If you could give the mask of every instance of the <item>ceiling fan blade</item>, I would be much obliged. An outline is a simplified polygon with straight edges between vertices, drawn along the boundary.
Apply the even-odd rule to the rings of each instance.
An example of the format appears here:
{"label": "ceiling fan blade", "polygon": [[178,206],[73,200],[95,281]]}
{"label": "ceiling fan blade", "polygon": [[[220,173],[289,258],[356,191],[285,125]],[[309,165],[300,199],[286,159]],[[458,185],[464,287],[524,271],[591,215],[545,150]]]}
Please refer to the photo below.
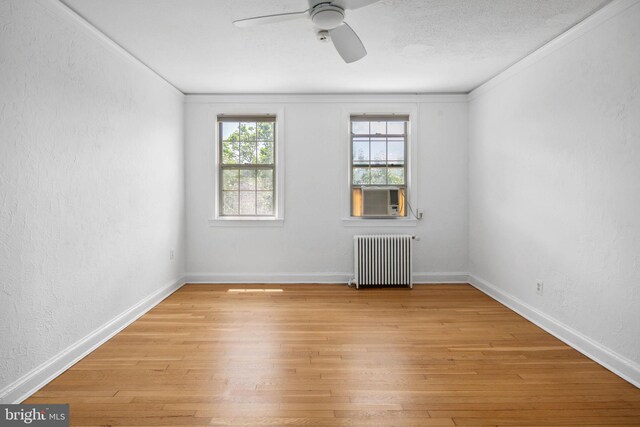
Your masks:
{"label": "ceiling fan blade", "polygon": [[248,27],[265,24],[274,23],[298,19],[303,18],[307,16],[308,10],[304,11],[270,15],[241,19],[233,21],[233,24],[238,27]]}
{"label": "ceiling fan blade", "polygon": [[363,58],[368,53],[360,39],[350,26],[345,23],[329,31],[330,37],[337,51],[346,63],[351,63]]}
{"label": "ceiling fan blade", "polygon": [[353,10],[368,6],[378,2],[380,0],[334,0],[332,3],[346,10]]}

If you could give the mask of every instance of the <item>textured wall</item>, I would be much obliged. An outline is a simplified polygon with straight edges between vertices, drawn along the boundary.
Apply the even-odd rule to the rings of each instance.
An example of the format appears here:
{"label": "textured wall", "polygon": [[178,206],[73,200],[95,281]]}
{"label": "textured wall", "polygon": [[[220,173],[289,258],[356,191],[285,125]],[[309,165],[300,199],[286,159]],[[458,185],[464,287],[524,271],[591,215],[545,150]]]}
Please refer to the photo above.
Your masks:
{"label": "textured wall", "polygon": [[[410,103],[415,99],[409,96],[399,104],[368,102],[357,96],[341,97],[340,101],[320,101],[314,95],[291,98],[283,97],[282,102],[268,104],[270,97],[254,97],[249,101],[226,104],[218,102],[207,103],[196,97],[188,97],[185,113],[186,145],[187,273],[213,275],[260,274],[263,280],[283,275],[326,275],[353,276],[352,235],[365,233],[407,233],[419,235],[423,239],[415,244],[414,271],[418,273],[451,273],[467,271],[467,107],[465,97],[440,97],[441,101]],[[424,219],[414,228],[347,228],[342,221],[348,214],[348,191],[348,119],[344,109],[365,109],[374,106],[383,112],[418,110],[417,173],[419,193],[419,207],[424,209]],[[207,220],[213,217],[214,189],[215,122],[217,114],[242,111],[246,113],[284,111],[285,175],[285,218],[283,227],[210,227]]]}
{"label": "textured wall", "polygon": [[[0,11],[0,390],[98,327],[180,276],[183,266],[183,165],[182,124],[183,96],[139,64],[84,28],[50,0],[1,0]],[[169,261],[169,248],[175,248],[176,259]]]}
{"label": "textured wall", "polygon": [[[562,322],[595,341],[636,362],[640,362],[640,51],[640,2],[603,23],[478,96],[470,104],[470,206],[470,271],[498,288]],[[543,296],[535,295],[536,279],[544,281]]]}

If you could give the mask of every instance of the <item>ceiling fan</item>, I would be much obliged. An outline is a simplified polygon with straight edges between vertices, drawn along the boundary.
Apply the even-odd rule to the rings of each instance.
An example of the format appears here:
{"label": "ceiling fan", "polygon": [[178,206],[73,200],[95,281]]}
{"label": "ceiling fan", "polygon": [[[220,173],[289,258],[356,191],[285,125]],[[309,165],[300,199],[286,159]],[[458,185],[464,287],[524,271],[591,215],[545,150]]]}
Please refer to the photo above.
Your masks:
{"label": "ceiling fan", "polygon": [[309,9],[303,11],[277,14],[247,18],[233,21],[233,24],[239,27],[247,27],[264,24],[293,20],[304,18],[309,18],[319,28],[318,37],[322,42],[330,38],[339,54],[346,63],[354,62],[366,56],[367,52],[361,40],[353,30],[344,20],[346,10],[358,9],[375,3],[380,0],[308,0]]}

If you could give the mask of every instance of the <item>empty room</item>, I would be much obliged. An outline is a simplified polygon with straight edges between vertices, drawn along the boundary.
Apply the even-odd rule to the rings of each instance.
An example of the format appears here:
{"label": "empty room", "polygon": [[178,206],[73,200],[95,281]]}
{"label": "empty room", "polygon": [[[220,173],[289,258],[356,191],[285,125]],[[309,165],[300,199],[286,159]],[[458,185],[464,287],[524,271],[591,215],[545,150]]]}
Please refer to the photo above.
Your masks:
{"label": "empty room", "polygon": [[640,426],[640,0],[0,0],[0,426],[156,426],[160,425],[277,426]]}

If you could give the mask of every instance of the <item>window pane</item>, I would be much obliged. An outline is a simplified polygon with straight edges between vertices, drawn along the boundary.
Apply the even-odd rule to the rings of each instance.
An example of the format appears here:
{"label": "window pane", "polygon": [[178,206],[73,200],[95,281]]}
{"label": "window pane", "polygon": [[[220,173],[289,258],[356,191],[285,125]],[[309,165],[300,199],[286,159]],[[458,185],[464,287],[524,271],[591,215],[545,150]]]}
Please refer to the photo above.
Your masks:
{"label": "window pane", "polygon": [[273,191],[257,191],[257,215],[273,215]]}
{"label": "window pane", "polygon": [[257,190],[273,190],[273,170],[257,170]]}
{"label": "window pane", "polygon": [[388,184],[395,185],[403,185],[405,184],[404,173],[404,168],[402,167],[393,167],[388,169]]}
{"label": "window pane", "polygon": [[274,141],[274,122],[261,122],[257,124],[257,141]]}
{"label": "window pane", "polygon": [[369,122],[352,122],[352,133],[358,135],[363,135],[369,134]]}
{"label": "window pane", "polygon": [[257,146],[258,150],[258,154],[257,163],[260,164],[274,164],[273,155],[273,149],[274,145],[273,142],[264,141],[262,142],[258,142]]}
{"label": "window pane", "polygon": [[368,185],[370,182],[370,175],[369,168],[355,167],[353,169],[353,175],[352,179],[354,185]]}
{"label": "window pane", "polygon": [[220,159],[219,184],[219,216],[254,216],[259,215],[270,216],[275,214],[275,175],[276,124],[270,119],[262,119],[258,116],[248,116],[244,118],[230,118],[237,121],[218,121],[218,135]]}
{"label": "window pane", "polygon": [[353,138],[353,163],[368,163],[369,159],[369,138]]}
{"label": "window pane", "polygon": [[387,159],[386,148],[386,138],[371,138],[371,163],[385,164]]}
{"label": "window pane", "polygon": [[256,142],[240,142],[240,164],[256,164]]}
{"label": "window pane", "polygon": [[388,122],[387,125],[387,133],[390,134],[394,134],[398,135],[401,134],[405,134],[405,123],[404,121],[400,121],[398,122]]}
{"label": "window pane", "polygon": [[238,140],[239,136],[238,130],[239,128],[239,122],[222,122],[222,141],[233,140]]}
{"label": "window pane", "polygon": [[222,164],[238,164],[238,142],[232,141],[224,141],[222,148]]}
{"label": "window pane", "polygon": [[240,170],[240,190],[248,190],[255,191],[256,187],[256,170]]}
{"label": "window pane", "polygon": [[371,128],[371,134],[379,134],[383,135],[387,133],[386,126],[386,122],[371,122],[370,126]]}
{"label": "window pane", "polygon": [[239,128],[239,139],[242,141],[256,141],[256,123],[254,122],[252,123],[240,123]]}
{"label": "window pane", "polygon": [[223,191],[222,215],[238,215],[239,199],[238,197],[239,193],[235,191]]}
{"label": "window pane", "polygon": [[397,163],[398,161],[403,162],[404,160],[404,148],[405,150],[404,138],[389,138],[388,145],[388,159],[390,163]]}
{"label": "window pane", "polygon": [[[352,216],[361,216],[359,209],[361,202],[360,186],[400,187],[406,191],[406,170],[407,154],[406,149],[407,121],[403,120],[403,116],[371,117],[369,122],[351,121],[352,163],[352,203],[351,210]],[[400,215],[405,215],[404,204],[404,194],[400,201]],[[358,117],[353,120],[360,120],[364,117]]]}
{"label": "window pane", "polygon": [[253,191],[240,191],[240,215],[256,215],[256,193]]}
{"label": "window pane", "polygon": [[371,184],[374,185],[385,185],[387,182],[387,177],[386,168],[384,167],[372,167],[371,170]]}
{"label": "window pane", "polygon": [[223,170],[222,183],[222,190],[239,190],[239,185],[240,171],[236,169],[234,170]]}

